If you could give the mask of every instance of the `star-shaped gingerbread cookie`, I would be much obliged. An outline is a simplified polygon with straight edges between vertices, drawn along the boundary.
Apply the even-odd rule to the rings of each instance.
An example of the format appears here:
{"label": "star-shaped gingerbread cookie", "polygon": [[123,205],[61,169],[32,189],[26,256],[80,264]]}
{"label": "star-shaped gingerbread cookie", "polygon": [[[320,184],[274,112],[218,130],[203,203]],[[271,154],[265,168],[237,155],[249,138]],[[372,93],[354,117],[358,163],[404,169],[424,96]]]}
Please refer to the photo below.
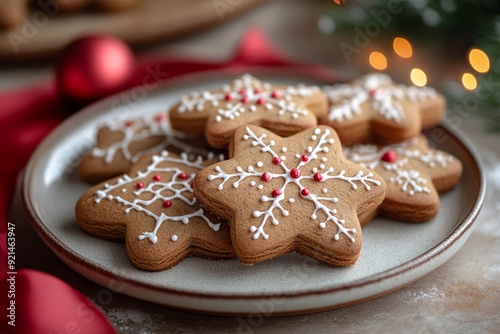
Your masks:
{"label": "star-shaped gingerbread cookie", "polygon": [[200,136],[190,135],[172,129],[165,113],[146,115],[136,119],[118,120],[109,121],[100,128],[97,134],[97,144],[83,156],[78,168],[80,175],[86,182],[97,183],[122,174],[128,173],[132,165],[138,161],[140,157],[152,153],[158,153],[165,149],[177,153],[185,152],[190,154],[207,156],[210,152],[206,143]]}
{"label": "star-shaped gingerbread cookie", "polygon": [[371,219],[377,207],[383,200],[385,193],[385,183],[380,176],[367,169],[344,159],[340,143],[334,130],[326,126],[313,127],[285,139],[263,128],[250,125],[240,127],[235,131],[230,150],[233,158],[211,165],[197,174],[194,184],[194,194],[201,206],[228,221],[230,225],[231,237],[237,256],[243,264],[248,265],[273,258],[284,253],[297,252],[335,266],[346,266],[354,264],[360,253],[362,242],[360,223]]}
{"label": "star-shaped gingerbread cookie", "polygon": [[359,78],[348,84],[341,84],[323,88],[329,100],[330,105],[328,113],[319,119],[319,123],[331,126],[336,130],[343,144],[348,146],[357,143],[373,139],[389,143],[401,142],[416,136],[424,129],[437,125],[444,116],[446,104],[444,97],[431,88],[425,87],[411,87],[395,84],[388,75],[373,73]]}
{"label": "star-shaped gingerbread cookie", "polygon": [[234,251],[231,244],[228,225],[200,207],[193,196],[192,183],[195,174],[209,163],[200,157],[191,161],[186,153],[178,155],[164,151],[160,154],[144,156],[134,165],[129,175],[121,176],[95,186],[88,190],[79,200],[76,206],[76,218],[79,225],[85,232],[98,237],[114,240],[125,240],[128,255],[133,265],[138,268],[153,271],[159,271],[171,268],[189,255],[193,255],[210,258],[221,259],[234,257]]}
{"label": "star-shaped gingerbread cookie", "polygon": [[173,128],[188,133],[205,133],[208,143],[215,148],[226,148],[236,128],[245,124],[252,124],[261,126],[283,136],[288,136],[294,134],[317,124],[317,117],[325,115],[327,110],[327,99],[318,87],[301,85],[295,86],[279,86],[263,82],[246,73],[218,91],[211,91],[195,92],[182,98],[180,102],[171,109],[170,117]]}
{"label": "star-shaped gingerbread cookie", "polygon": [[371,144],[357,144],[349,148],[344,148],[344,153],[346,158],[372,170],[382,176],[387,184],[387,190],[386,197],[379,209],[380,214],[387,217],[412,222],[422,222],[430,220],[438,213],[440,200],[439,194],[450,190],[458,183],[462,172],[462,165],[460,161],[451,155],[441,151],[429,148],[427,140],[424,135],[419,136],[401,143],[383,146]]}

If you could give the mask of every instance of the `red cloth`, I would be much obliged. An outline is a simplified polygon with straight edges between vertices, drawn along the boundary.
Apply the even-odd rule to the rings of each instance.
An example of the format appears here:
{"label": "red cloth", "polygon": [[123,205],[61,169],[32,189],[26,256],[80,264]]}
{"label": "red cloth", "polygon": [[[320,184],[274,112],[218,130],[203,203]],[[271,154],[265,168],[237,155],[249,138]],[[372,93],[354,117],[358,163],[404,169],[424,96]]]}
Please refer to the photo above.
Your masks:
{"label": "red cloth", "polygon": [[[0,156],[3,160],[0,164],[0,248],[2,255],[0,259],[0,269],[2,309],[7,311],[9,281],[7,273],[17,269],[8,267],[6,242],[7,230],[7,216],[17,176],[40,141],[69,115],[57,93],[55,82],[17,91],[0,94]],[[115,332],[102,313],[80,293],[65,283],[47,274],[25,269],[17,271],[16,280],[16,327],[8,326],[4,315],[0,323],[0,329],[11,332],[24,333],[55,332],[108,333]],[[292,68],[296,71],[301,69],[319,78],[333,79],[332,71],[323,67],[289,60],[270,44],[258,28],[251,28],[243,39],[233,59],[228,61],[207,63],[201,60],[162,54],[156,54],[140,56],[135,76],[128,87],[147,84],[144,80],[165,81],[183,74],[225,68],[239,68],[243,71],[246,66],[269,66],[281,68]],[[95,314],[95,320],[87,323],[85,315]],[[82,328],[82,332],[75,329]]]}

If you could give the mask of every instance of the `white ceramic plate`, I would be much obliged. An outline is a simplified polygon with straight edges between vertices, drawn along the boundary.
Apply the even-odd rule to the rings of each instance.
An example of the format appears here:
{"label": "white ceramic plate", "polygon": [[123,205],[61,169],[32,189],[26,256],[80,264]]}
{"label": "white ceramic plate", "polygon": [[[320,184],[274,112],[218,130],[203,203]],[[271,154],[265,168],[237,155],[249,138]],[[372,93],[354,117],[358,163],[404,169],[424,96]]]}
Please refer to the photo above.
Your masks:
{"label": "white ceramic plate", "polygon": [[[465,242],[471,234],[474,221],[482,206],[485,188],[484,175],[477,155],[464,135],[446,123],[426,134],[435,146],[457,156],[463,163],[464,175],[454,190],[442,196],[441,208],[437,218],[422,224],[413,224],[378,218],[363,228],[363,249],[356,265],[345,268],[334,268],[296,254],[289,254],[249,267],[241,265],[238,260],[216,261],[191,257],[168,271],[154,273],[138,270],[129,263],[124,244],[97,239],[82,232],[75,222],[74,207],[77,200],[90,186],[79,179],[76,169],[80,156],[94,143],[96,131],[103,121],[118,117],[130,117],[142,113],[164,111],[181,96],[194,90],[215,88],[229,80],[228,73],[219,72],[198,76],[185,76],[153,91],[136,89],[123,95],[114,96],[91,106],[71,117],[46,138],[33,155],[27,167],[24,179],[23,196],[25,207],[37,232],[55,253],[74,270],[96,283],[134,297],[177,308],[216,314],[247,314],[252,312],[270,314],[288,314],[305,313],[339,307],[373,298],[403,286],[423,276],[447,261]],[[266,77],[269,81],[296,83],[300,80],[282,76]],[[124,96],[136,96],[133,102],[127,101]]]}

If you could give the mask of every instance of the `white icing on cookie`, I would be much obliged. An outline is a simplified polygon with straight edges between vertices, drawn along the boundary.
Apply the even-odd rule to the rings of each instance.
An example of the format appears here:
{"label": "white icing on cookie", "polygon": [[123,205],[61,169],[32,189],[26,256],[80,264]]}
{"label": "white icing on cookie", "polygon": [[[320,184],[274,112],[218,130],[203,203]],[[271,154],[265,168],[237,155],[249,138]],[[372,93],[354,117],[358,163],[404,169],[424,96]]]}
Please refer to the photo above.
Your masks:
{"label": "white icing on cookie", "polygon": [[[337,232],[333,239],[338,240],[341,234],[346,236],[350,240],[354,242],[353,234],[357,232],[354,228],[348,229],[344,227],[345,221],[336,217],[337,210],[331,208],[324,203],[335,203],[339,200],[335,197],[321,197],[312,193],[302,185],[301,181],[306,179],[318,182],[325,182],[325,186],[329,184],[328,180],[337,179],[350,183],[353,189],[357,189],[359,184],[363,185],[366,190],[371,190],[371,184],[380,185],[379,181],[372,178],[374,173],[365,174],[362,170],[353,176],[347,176],[344,170],[334,173],[334,167],[329,167],[324,173],[319,173],[315,167],[311,175],[303,175],[308,168],[302,168],[312,161],[320,159],[322,154],[328,152],[328,146],[334,143],[333,139],[327,139],[331,132],[327,128],[323,131],[317,127],[314,132],[317,139],[311,139],[312,145],[307,148],[308,155],[294,154],[298,161],[294,162],[294,168],[289,168],[278,154],[273,149],[275,142],[271,140],[266,143],[264,133],[258,136],[247,126],[246,133],[243,137],[244,140],[251,140],[251,145],[261,147],[260,152],[272,157],[273,164],[278,165],[282,168],[282,173],[261,172],[254,169],[251,165],[244,169],[238,165],[234,173],[227,173],[217,165],[214,169],[218,174],[208,176],[208,181],[219,180],[223,181],[218,185],[218,190],[223,190],[226,182],[231,178],[233,187],[237,187],[244,180],[251,177],[253,181],[262,182],[259,187],[271,179],[280,178],[285,181],[281,188],[272,190],[272,197],[261,195],[261,202],[271,202],[269,208],[264,211],[253,211],[253,217],[262,217],[260,226],[251,226],[250,230],[253,234],[253,239],[257,239],[261,236],[265,239],[270,238],[264,229],[267,222],[271,221],[274,225],[278,225],[280,221],[276,218],[274,209],[278,209],[284,217],[291,214],[281,206],[281,201],[285,199],[288,184],[295,184],[298,188],[300,198],[312,202],[315,208],[309,219],[316,220],[318,211],[323,212],[326,217],[324,221],[317,224],[321,228],[325,228],[327,223],[336,224]],[[289,203],[294,203],[294,198],[288,198]]]}
{"label": "white icing on cookie", "polygon": [[261,105],[265,112],[276,110],[280,116],[290,115],[294,119],[308,114],[307,110],[297,106],[292,100],[293,96],[307,97],[320,92],[319,87],[311,86],[299,85],[295,87],[290,86],[284,89],[271,90],[272,86],[259,80],[248,74],[244,74],[239,78],[235,79],[231,85],[224,86],[223,93],[213,93],[206,91],[201,94],[198,93],[183,97],[177,111],[178,113],[195,112],[199,112],[204,110],[206,106],[219,106],[215,120],[217,122],[221,122],[225,120],[232,120],[240,116],[246,112],[258,112]]}
{"label": "white icing on cookie", "polygon": [[342,84],[331,86],[326,86],[323,90],[331,102],[330,110],[328,116],[328,120],[340,122],[344,120],[352,119],[356,115],[362,114],[362,104],[368,102],[369,106],[389,120],[393,120],[398,123],[405,117],[406,111],[402,108],[401,101],[407,99],[412,102],[416,102],[428,99],[434,98],[438,95],[433,88],[425,87],[409,87],[402,85],[395,85],[387,74],[373,73],[356,80],[350,84]]}
{"label": "white icing on cookie", "polygon": [[[192,194],[192,189],[191,184],[195,175],[194,173],[189,175],[177,167],[160,167],[164,162],[168,162],[196,168],[200,170],[205,168],[202,164],[203,159],[199,155],[195,161],[188,160],[188,153],[181,154],[180,158],[170,157],[168,151],[164,151],[159,155],[152,156],[152,163],[148,166],[144,172],[138,172],[136,177],[132,178],[128,175],[118,178],[116,184],[112,185],[105,183],[104,188],[96,191],[95,203],[100,203],[103,199],[114,200],[126,206],[125,213],[129,213],[131,209],[141,212],[155,219],[156,223],[154,230],[150,232],[145,232],[137,238],[140,240],[147,238],[154,243],[158,241],[156,233],[164,221],[181,221],[186,224],[194,217],[200,217],[215,231],[220,230],[220,223],[215,224],[205,215],[205,211],[198,205],[195,198],[191,196],[186,197],[186,194]],[[168,216],[165,212],[157,213],[148,208],[153,202],[160,201],[171,204],[172,199],[179,199],[186,205],[193,207],[194,212],[179,216]],[[137,190],[132,193],[137,196],[147,192],[147,199],[136,198],[132,201],[127,200],[119,196],[114,194],[113,190],[123,187],[132,183],[136,185]],[[171,173],[170,180],[153,181],[153,176],[159,173]],[[170,240],[177,241],[177,236],[173,235]]]}

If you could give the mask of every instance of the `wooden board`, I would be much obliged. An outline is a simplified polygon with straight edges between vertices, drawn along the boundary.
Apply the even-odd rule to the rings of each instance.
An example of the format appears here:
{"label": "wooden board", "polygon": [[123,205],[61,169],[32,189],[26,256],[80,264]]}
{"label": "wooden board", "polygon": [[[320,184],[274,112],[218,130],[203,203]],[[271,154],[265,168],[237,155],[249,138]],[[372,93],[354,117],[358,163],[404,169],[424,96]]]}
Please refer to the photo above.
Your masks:
{"label": "wooden board", "polygon": [[91,34],[109,34],[119,37],[133,46],[141,46],[178,37],[214,25],[222,23],[264,1],[260,0],[231,1],[227,0],[145,0],[132,9],[119,12],[94,12],[90,11],[64,14],[45,12],[32,12],[19,24],[14,28],[0,30],[0,61],[21,61],[53,57],[60,49],[76,38]]}

